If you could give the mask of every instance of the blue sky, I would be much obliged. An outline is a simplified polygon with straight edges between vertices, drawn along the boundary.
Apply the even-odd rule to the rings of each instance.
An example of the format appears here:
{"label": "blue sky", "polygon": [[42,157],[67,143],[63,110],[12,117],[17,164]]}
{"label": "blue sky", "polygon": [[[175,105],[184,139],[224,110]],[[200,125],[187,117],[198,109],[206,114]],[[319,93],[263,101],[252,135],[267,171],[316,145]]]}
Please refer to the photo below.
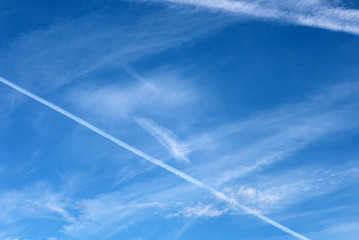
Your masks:
{"label": "blue sky", "polygon": [[[359,235],[359,120],[359,4],[355,1],[302,0],[298,1],[197,0],[71,1],[48,1],[0,0],[0,239],[9,240],[128,239],[135,240],[270,239],[357,239]],[[83,125],[8,86],[9,81],[77,116],[128,145],[127,149],[117,145]],[[162,168],[143,158],[142,152],[162,163]],[[167,166],[172,167],[176,174],[169,172]]]}

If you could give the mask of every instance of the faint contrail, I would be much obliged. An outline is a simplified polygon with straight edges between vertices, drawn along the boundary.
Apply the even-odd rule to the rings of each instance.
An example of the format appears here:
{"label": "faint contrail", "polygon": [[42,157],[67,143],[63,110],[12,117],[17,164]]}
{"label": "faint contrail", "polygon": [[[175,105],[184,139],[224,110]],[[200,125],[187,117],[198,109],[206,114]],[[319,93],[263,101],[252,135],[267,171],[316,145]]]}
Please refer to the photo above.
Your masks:
{"label": "faint contrail", "polygon": [[67,111],[56,105],[26,90],[1,77],[0,78],[0,82],[1,82],[31,98],[45,105],[62,114],[86,127],[111,141],[120,146],[130,151],[152,163],[165,169],[170,172],[195,185],[198,187],[203,189],[212,194],[218,198],[228,203],[234,208],[243,210],[245,213],[253,215],[262,220],[295,237],[299,239],[306,240],[310,240],[310,239],[292,230],[269,218],[263,215],[256,210],[246,207],[248,206],[243,205],[236,200],[227,196],[202,182],[163,162],[133,147],[109,134]]}

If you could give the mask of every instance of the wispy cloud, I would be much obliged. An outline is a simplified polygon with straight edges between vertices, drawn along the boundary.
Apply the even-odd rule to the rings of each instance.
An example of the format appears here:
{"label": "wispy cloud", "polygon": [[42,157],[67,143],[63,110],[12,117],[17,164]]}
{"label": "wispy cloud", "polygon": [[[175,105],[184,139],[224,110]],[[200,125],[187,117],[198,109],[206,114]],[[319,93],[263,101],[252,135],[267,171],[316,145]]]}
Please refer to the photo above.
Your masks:
{"label": "wispy cloud", "polygon": [[[233,184],[229,187],[225,187],[223,190],[226,194],[245,203],[250,206],[257,209],[263,213],[274,213],[291,206],[319,196],[340,190],[354,184],[359,178],[359,170],[354,167],[344,167],[343,169],[327,170],[329,169],[315,170],[307,168],[294,170],[275,176],[264,174],[253,180],[247,180],[247,183],[239,184]],[[242,214],[232,210],[225,206],[218,206],[210,204],[205,204],[200,202],[195,204],[186,204],[176,212],[169,215],[171,217],[181,216],[194,218],[203,217],[215,217],[230,214]],[[295,215],[290,218],[300,218],[303,216]],[[285,183],[282,182],[285,178]]]}
{"label": "wispy cloud", "polygon": [[182,44],[207,33],[224,25],[228,20],[217,18],[203,18],[203,14],[198,14],[172,9],[155,10],[145,13],[141,12],[136,15],[136,21],[130,21],[131,17],[126,8],[112,12],[101,9],[85,15],[71,19],[59,19],[47,28],[36,29],[20,36],[12,41],[0,57],[0,64],[4,66],[2,74],[16,77],[19,83],[27,83],[31,81],[33,87],[44,92],[51,91],[85,75],[94,72],[104,70],[103,67],[117,68],[118,71],[135,60]]}
{"label": "wispy cloud", "polygon": [[65,198],[62,194],[56,193],[50,190],[45,184],[39,183],[20,190],[10,190],[6,192],[2,192],[0,196],[0,225],[13,223],[29,217],[36,218],[40,217],[57,218],[69,222],[73,222],[73,218],[66,209],[69,200]]}
{"label": "wispy cloud", "polygon": [[75,87],[67,94],[67,100],[76,106],[86,110],[86,113],[92,113],[106,117],[110,117],[110,120],[119,120],[130,119],[135,115],[139,113],[160,114],[164,111],[176,108],[180,108],[191,103],[196,99],[198,94],[195,88],[189,84],[181,83],[177,80],[170,77],[164,74],[140,81],[130,81],[126,83],[105,85],[94,85],[88,84]]}
{"label": "wispy cloud", "polygon": [[[188,202],[191,198],[189,193],[193,192],[193,186],[186,184],[175,184],[169,180],[168,176],[165,176],[165,179],[157,178],[152,178],[145,182],[134,183],[128,186],[123,187],[119,190],[93,196],[86,199],[77,200],[75,205],[77,214],[76,221],[66,224],[63,229],[66,234],[74,238],[84,239],[88,237],[114,235],[136,224],[144,222],[150,218],[154,221],[158,218],[166,218],[168,215],[177,213],[190,204]],[[200,194],[195,193],[195,196],[200,196]],[[151,223],[151,230],[153,227],[153,223]]]}
{"label": "wispy cloud", "polygon": [[[224,192],[246,204],[262,211],[263,213],[274,212],[281,208],[287,207],[314,197],[341,189],[355,183],[359,178],[359,172],[357,168],[347,166],[341,169],[328,169],[314,170],[309,168],[297,169],[273,176],[270,174],[263,174],[254,180],[249,180],[245,183],[241,184],[233,184],[229,187],[224,188]],[[285,183],[283,183],[283,179],[285,179]]]}
{"label": "wispy cloud", "polygon": [[153,210],[159,208],[161,208],[162,204],[158,202],[142,203],[141,200],[127,200],[122,196],[122,192],[114,192],[112,193],[100,195],[92,199],[87,199],[77,202],[79,213],[78,218],[70,224],[64,226],[64,232],[72,237],[83,239],[89,236],[107,237],[113,234],[115,234],[137,222],[140,222],[144,217],[149,209]]}
{"label": "wispy cloud", "polygon": [[197,173],[205,178],[201,173],[206,173],[207,176],[211,176],[208,181],[217,180],[212,183],[218,186],[229,182],[235,179],[239,179],[249,175],[254,172],[262,170],[274,163],[287,159],[310,144],[328,135],[338,133],[357,128],[359,124],[355,120],[358,107],[356,103],[356,96],[359,91],[358,82],[352,82],[329,87],[321,92],[317,93],[298,104],[289,104],[270,111],[258,113],[250,119],[223,125],[214,130],[195,135],[189,143],[192,147],[194,155],[197,151],[206,152],[211,156],[216,156],[216,159],[207,164],[203,162],[201,168],[207,171],[201,170]]}
{"label": "wispy cloud", "polygon": [[185,162],[189,163],[189,160],[186,155],[190,152],[189,151],[188,145],[180,141],[176,135],[168,129],[165,128],[159,125],[153,121],[145,118],[135,117],[137,118],[134,118],[137,123],[153,136],[157,139],[157,141],[167,148],[167,149],[171,154],[171,155],[179,161]]}
{"label": "wispy cloud", "polygon": [[126,65],[123,65],[122,68],[131,76],[135,79],[142,83],[147,87],[157,92],[161,91],[157,86],[150,81],[141,76],[132,68]]}
{"label": "wispy cloud", "polygon": [[[215,217],[220,216],[228,212],[229,209],[217,209],[211,205],[210,204],[206,205],[199,203],[199,204],[192,206],[188,206],[181,210],[175,215],[178,215],[184,216],[187,217]],[[174,215],[172,215],[172,216],[176,216]]]}
{"label": "wispy cloud", "polygon": [[166,170],[174,174],[188,182],[206,191],[221,200],[228,203],[232,207],[236,209],[240,209],[246,213],[252,215],[293,236],[299,239],[308,239],[308,238],[261,214],[257,210],[249,208],[246,206],[240,203],[235,199],[229,197],[197,179],[165,163],[149,155],[130,145],[107,133],[91,124],[67,111],[52,103],[20,87],[5,79],[0,77],[0,81],[8,86],[21,93],[52,109],[69,118],[94,132],[107,139],[119,146],[131,152],[153,164]]}
{"label": "wispy cloud", "polygon": [[325,29],[333,31],[340,31],[349,33],[359,35],[359,11],[355,9],[348,9],[332,6],[321,1],[307,1],[303,0],[299,1],[268,1],[262,0],[256,1],[234,0],[159,0],[157,1],[192,5],[212,9],[230,12],[236,14],[264,19],[271,19],[289,23]]}
{"label": "wispy cloud", "polygon": [[320,231],[312,233],[312,235],[318,238],[323,239],[333,240],[337,239],[337,236],[341,236],[344,239],[356,239],[359,233],[359,222],[357,221],[344,221],[339,224],[337,223],[332,223],[328,224],[325,228]]}
{"label": "wispy cloud", "polygon": [[[38,239],[180,239],[216,230],[207,227],[214,222],[228,226],[231,219],[252,219],[234,230],[246,237],[254,229],[273,228],[273,236],[263,236],[266,240],[293,237],[308,239],[287,226],[316,239],[353,238],[358,234],[355,202],[359,177],[355,144],[359,126],[359,82],[350,82],[326,88],[329,83],[342,82],[353,74],[349,60],[341,65],[335,60],[350,59],[354,35],[315,30],[331,35],[348,36],[331,49],[330,60],[319,68],[297,54],[297,50],[312,51],[309,41],[299,48],[296,40],[287,45],[288,39],[279,43],[269,35],[255,36],[250,24],[227,24],[240,20],[256,19],[262,21],[270,21],[358,34],[357,11],[341,8],[338,1],[314,0],[293,1],[267,0],[156,0],[143,4],[111,2],[106,8],[88,11],[88,7],[72,6],[75,14],[62,20],[64,11],[57,9],[54,23],[46,16],[33,20],[24,28],[11,26],[17,37],[9,39],[6,35],[0,60],[2,75],[19,83],[24,89],[0,77],[0,81],[53,109],[56,113],[32,100],[18,106],[28,98],[0,86],[1,117],[0,176],[6,183],[0,190],[0,239],[15,240]],[[263,72],[250,71],[270,58],[272,65],[286,58],[288,68],[272,71],[273,75],[263,80]],[[323,70],[334,65],[338,67],[331,79],[319,79]],[[303,65],[309,82],[304,83],[290,70],[300,71]],[[34,181],[43,180],[57,188],[30,184]],[[170,156],[179,161],[192,164],[167,163]],[[253,68],[246,68],[246,59],[253,60]],[[132,121],[134,116],[141,116],[136,120],[146,131]],[[318,206],[323,208],[323,213],[313,213]],[[324,44],[322,55],[329,55]],[[46,99],[27,91],[27,87]],[[250,48],[260,37],[261,43]],[[314,45],[326,40],[319,37]],[[191,225],[199,218],[202,224]],[[275,40],[275,47],[266,48]],[[275,106],[278,101],[286,105]],[[101,136],[115,143],[106,142]],[[182,236],[188,229],[191,233]]]}

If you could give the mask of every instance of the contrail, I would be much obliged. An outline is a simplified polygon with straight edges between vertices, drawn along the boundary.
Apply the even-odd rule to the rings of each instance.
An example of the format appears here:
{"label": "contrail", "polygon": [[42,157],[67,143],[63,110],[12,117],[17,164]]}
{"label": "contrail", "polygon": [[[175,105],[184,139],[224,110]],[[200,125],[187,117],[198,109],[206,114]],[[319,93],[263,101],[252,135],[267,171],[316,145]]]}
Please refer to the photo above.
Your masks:
{"label": "contrail", "polygon": [[250,208],[240,203],[236,200],[230,197],[229,197],[204,183],[169,165],[164,163],[159,160],[120,140],[98,128],[84,120],[78,117],[58,106],[28,91],[1,77],[0,78],[0,82],[1,82],[23,94],[47,106],[71,119],[88,128],[94,132],[104,137],[118,145],[128,150],[150,162],[172,173],[206,191],[212,194],[216,197],[230,204],[233,208],[242,210],[246,213],[254,216],[295,237],[302,240],[310,240],[310,239],[292,230],[269,218],[260,213],[256,210]]}

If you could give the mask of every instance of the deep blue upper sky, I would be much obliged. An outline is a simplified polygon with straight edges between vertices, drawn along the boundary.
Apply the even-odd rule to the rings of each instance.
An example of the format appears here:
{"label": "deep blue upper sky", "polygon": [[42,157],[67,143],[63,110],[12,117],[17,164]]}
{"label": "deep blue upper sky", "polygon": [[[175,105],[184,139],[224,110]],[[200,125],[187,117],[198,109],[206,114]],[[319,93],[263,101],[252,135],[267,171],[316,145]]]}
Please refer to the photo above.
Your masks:
{"label": "deep blue upper sky", "polygon": [[[299,1],[195,0],[74,1],[18,0],[0,0],[0,76],[61,107],[127,143],[195,178],[249,207],[310,239],[358,239],[359,235],[359,143],[359,7],[356,1],[303,0]],[[0,240],[53,240],[82,239],[181,240],[296,239],[296,237],[232,206],[200,188],[122,148],[66,117],[0,82]]]}

